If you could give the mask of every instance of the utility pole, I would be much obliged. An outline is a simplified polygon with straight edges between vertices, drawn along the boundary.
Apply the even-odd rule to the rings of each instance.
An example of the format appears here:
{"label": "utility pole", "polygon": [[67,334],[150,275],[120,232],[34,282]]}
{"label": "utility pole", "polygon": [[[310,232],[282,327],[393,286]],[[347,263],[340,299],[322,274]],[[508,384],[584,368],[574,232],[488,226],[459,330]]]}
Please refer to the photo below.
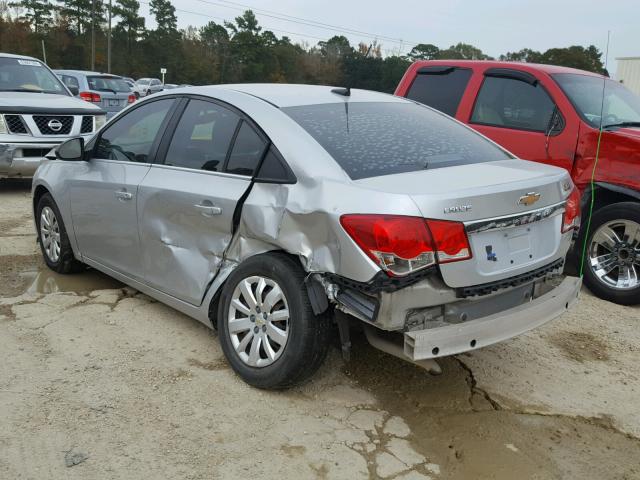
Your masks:
{"label": "utility pole", "polygon": [[107,49],[107,72],[111,74],[111,34],[112,12],[112,0],[109,0],[108,22],[108,26]]}
{"label": "utility pole", "polygon": [[96,1],[92,0],[91,21],[91,70],[95,72],[95,7]]}

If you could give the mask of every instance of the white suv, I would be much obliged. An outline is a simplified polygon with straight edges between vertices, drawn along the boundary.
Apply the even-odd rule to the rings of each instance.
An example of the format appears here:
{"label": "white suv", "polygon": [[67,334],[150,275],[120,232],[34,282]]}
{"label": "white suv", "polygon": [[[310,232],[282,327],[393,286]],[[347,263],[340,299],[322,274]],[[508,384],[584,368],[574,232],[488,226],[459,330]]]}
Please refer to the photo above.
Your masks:
{"label": "white suv", "polygon": [[31,177],[46,155],[50,150],[69,138],[77,136],[90,136],[105,123],[105,115],[101,108],[74,97],[68,89],[46,65],[37,59],[31,57],[0,53],[0,178],[9,177]]}

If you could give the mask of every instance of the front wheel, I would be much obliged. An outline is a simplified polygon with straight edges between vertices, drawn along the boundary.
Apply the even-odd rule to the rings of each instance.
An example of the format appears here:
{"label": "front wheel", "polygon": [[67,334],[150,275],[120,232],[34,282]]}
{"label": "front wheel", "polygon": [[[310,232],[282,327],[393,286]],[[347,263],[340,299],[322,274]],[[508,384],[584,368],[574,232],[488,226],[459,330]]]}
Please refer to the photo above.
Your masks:
{"label": "front wheel", "polygon": [[37,229],[39,237],[38,239],[45,262],[50,269],[61,274],[76,272],[81,270],[85,267],[82,263],[76,260],[59,210],[55,202],[50,194],[46,193],[39,200],[36,208],[35,217]]}
{"label": "front wheel", "polygon": [[234,270],[225,283],[221,295],[217,319],[220,342],[225,355],[234,371],[249,384],[258,388],[273,389],[287,388],[300,383],[308,378],[318,369],[325,357],[329,346],[330,321],[326,315],[314,316],[304,281],[306,275],[297,261],[283,254],[261,254],[247,260]]}
{"label": "front wheel", "polygon": [[[586,250],[584,260],[584,281],[587,287],[600,298],[624,305],[635,305],[640,303],[640,204],[632,202],[625,202],[609,205],[598,210],[593,214],[586,244]],[[581,249],[584,244],[584,232],[582,232],[579,245]]]}

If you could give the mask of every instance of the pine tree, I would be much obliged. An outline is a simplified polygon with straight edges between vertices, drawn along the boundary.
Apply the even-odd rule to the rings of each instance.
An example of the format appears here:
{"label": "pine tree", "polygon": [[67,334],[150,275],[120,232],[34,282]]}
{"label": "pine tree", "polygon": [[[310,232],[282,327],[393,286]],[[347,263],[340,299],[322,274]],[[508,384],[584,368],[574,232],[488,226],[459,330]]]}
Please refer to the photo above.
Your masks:
{"label": "pine tree", "polygon": [[96,26],[105,21],[103,0],[57,0],[61,5],[59,9],[60,14],[71,19],[77,30],[77,34],[80,35],[91,28],[92,18],[92,12]]}
{"label": "pine tree", "polygon": [[155,17],[157,25],[157,31],[162,35],[177,33],[177,19],[175,7],[171,3],[169,0],[151,0],[149,4],[150,8],[150,11]]}
{"label": "pine tree", "polygon": [[55,8],[48,0],[21,0],[21,1],[9,3],[9,6],[25,9],[26,11],[23,17],[33,27],[36,34],[37,35],[47,28],[52,20],[52,13]]}
{"label": "pine tree", "polygon": [[145,19],[139,15],[140,3],[136,0],[116,0],[115,4],[113,7],[113,15],[118,17],[121,19],[117,26],[117,27],[126,33],[127,41],[127,52],[131,54],[133,45],[138,39],[145,28]]}

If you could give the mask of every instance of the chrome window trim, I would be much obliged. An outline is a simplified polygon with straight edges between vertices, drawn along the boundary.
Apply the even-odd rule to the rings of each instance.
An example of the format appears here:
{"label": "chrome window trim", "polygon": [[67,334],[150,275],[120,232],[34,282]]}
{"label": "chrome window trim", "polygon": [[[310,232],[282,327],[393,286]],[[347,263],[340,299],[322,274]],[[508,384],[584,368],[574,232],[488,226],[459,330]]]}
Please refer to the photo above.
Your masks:
{"label": "chrome window trim", "polygon": [[172,170],[182,171],[194,173],[204,174],[218,176],[241,179],[248,181],[252,180],[252,176],[242,175],[218,171],[211,171],[186,167],[177,166],[164,164],[160,163],[155,163],[151,166],[155,168],[160,168]]}
{"label": "chrome window trim", "polygon": [[564,212],[565,210],[566,200],[555,204],[526,212],[505,216],[466,222],[464,223],[466,232],[469,234],[479,233],[489,231],[508,229],[533,223],[546,219]]}

